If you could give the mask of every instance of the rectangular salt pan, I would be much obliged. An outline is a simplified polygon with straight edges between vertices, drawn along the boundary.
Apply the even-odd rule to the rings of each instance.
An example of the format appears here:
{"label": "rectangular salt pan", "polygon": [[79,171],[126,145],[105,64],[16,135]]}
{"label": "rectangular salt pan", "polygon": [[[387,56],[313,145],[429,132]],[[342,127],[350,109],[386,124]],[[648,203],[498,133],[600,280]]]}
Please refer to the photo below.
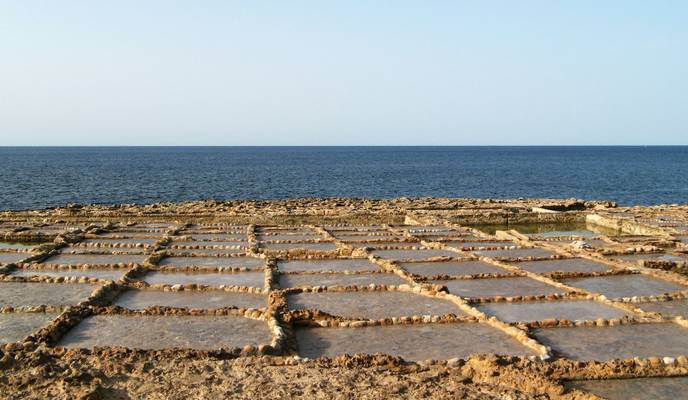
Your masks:
{"label": "rectangular salt pan", "polygon": [[644,303],[636,305],[644,311],[651,312],[660,312],[664,317],[671,318],[679,316],[686,318],[688,318],[688,300],[684,299],[678,300]]}
{"label": "rectangular salt pan", "polygon": [[587,290],[594,293],[600,293],[609,298],[614,298],[640,296],[649,296],[675,292],[688,289],[688,287],[671,282],[637,274],[630,275],[621,275],[586,278],[565,279],[561,282],[570,286]]}
{"label": "rectangular salt pan", "polygon": [[305,234],[278,234],[272,235],[258,234],[257,239],[261,241],[306,241],[319,239],[323,239],[323,237],[315,234],[311,235]]}
{"label": "rectangular salt pan", "polygon": [[16,263],[27,258],[33,255],[30,253],[25,253],[5,252],[0,252],[0,265],[14,263]]}
{"label": "rectangular salt pan", "polygon": [[8,343],[21,341],[30,334],[34,333],[57,317],[58,313],[0,313],[0,343]]}
{"label": "rectangular salt pan", "polygon": [[514,265],[527,271],[538,273],[559,272],[604,272],[613,268],[604,264],[584,259],[575,258],[573,259],[560,259],[522,262],[516,263]]}
{"label": "rectangular salt pan", "polygon": [[490,247],[507,247],[517,245],[513,242],[507,241],[451,241],[449,242],[445,242],[445,245],[455,248],[462,249],[477,248]]}
{"label": "rectangular salt pan", "polygon": [[138,310],[156,306],[165,307],[185,308],[196,309],[214,309],[232,306],[242,308],[259,308],[267,306],[267,298],[263,295],[247,293],[240,293],[220,291],[185,291],[173,292],[157,290],[127,290],[115,299],[114,305],[129,309]]}
{"label": "rectangular salt pan", "polygon": [[506,355],[535,355],[534,351],[520,344],[516,340],[493,328],[477,323],[451,323],[443,324],[401,325],[358,328],[295,328],[299,356],[311,358],[334,357],[338,355],[362,353],[366,354],[383,353],[401,357],[410,361],[421,361],[429,359],[443,360],[456,357],[465,358],[471,354],[482,353],[494,353]]}
{"label": "rectangular salt pan", "polygon": [[600,318],[611,319],[616,318],[620,318],[628,314],[622,310],[604,304],[592,301],[582,300],[576,300],[574,301],[557,301],[535,302],[511,303],[490,303],[477,306],[479,310],[491,316],[495,316],[499,319],[506,322],[521,322],[540,321],[548,319],[571,320],[594,320]]}
{"label": "rectangular salt pan", "polygon": [[21,250],[26,251],[34,249],[44,243],[29,243],[7,242],[0,242],[0,250]]}
{"label": "rectangular salt pan", "polygon": [[188,257],[181,256],[177,257],[166,257],[161,260],[158,265],[160,266],[181,267],[210,267],[214,268],[229,267],[262,268],[265,262],[263,259],[250,257]]}
{"label": "rectangular salt pan", "polygon": [[142,264],[145,258],[145,255],[117,254],[118,255],[98,254],[57,254],[43,261],[42,263],[64,265],[82,265],[86,264],[93,265],[115,265],[121,263],[127,264],[134,263]]}
{"label": "rectangular salt pan", "polygon": [[485,274],[504,274],[509,272],[507,270],[481,261],[450,261],[446,262],[431,262],[409,263],[402,263],[400,266],[410,273],[426,277],[435,276],[455,276]]}
{"label": "rectangular salt pan", "polygon": [[372,263],[367,259],[318,259],[316,260],[298,260],[282,261],[278,262],[278,269],[283,272],[319,271],[337,271],[341,272],[346,271],[377,271],[381,270],[378,266]]}
{"label": "rectangular salt pan", "polygon": [[658,357],[683,355],[688,354],[688,330],[672,323],[653,323],[598,327],[584,327],[539,329],[534,332],[538,341],[551,347],[565,357],[581,361],[595,360],[600,361],[638,357],[646,358],[654,356]]}
{"label": "rectangular salt pan", "polygon": [[294,250],[301,249],[305,250],[324,251],[329,251],[336,250],[337,246],[333,243],[325,242],[321,242],[319,243],[261,243],[260,247],[267,250]]}
{"label": "rectangular salt pan", "polygon": [[230,273],[222,272],[151,272],[145,275],[142,279],[146,282],[152,285],[157,284],[167,284],[172,285],[179,284],[183,285],[190,284],[217,286],[223,285],[230,286],[235,286],[254,287],[262,289],[264,287],[265,275],[263,271],[249,271],[247,272]]}
{"label": "rectangular salt pan", "polygon": [[419,249],[415,250],[376,250],[371,253],[384,259],[401,260],[423,260],[435,257],[451,257],[453,258],[460,257],[460,254],[454,251],[437,249]]}
{"label": "rectangular salt pan", "polygon": [[539,248],[520,248],[518,249],[490,250],[481,250],[473,251],[474,254],[480,256],[484,256],[496,258],[523,258],[527,257],[540,258],[550,257],[557,254],[551,251]]}
{"label": "rectangular salt pan", "polygon": [[567,386],[595,394],[609,400],[677,400],[685,397],[688,384],[688,377],[656,377],[652,378],[614,379],[595,381],[596,380],[570,382]]}
{"label": "rectangular salt pan", "polygon": [[251,345],[270,344],[272,337],[265,322],[236,316],[131,316],[103,315],[88,317],[64,336],[58,345],[71,348],[89,348],[107,346],[121,346],[130,348],[153,349],[178,348],[189,348],[203,350],[240,347]]}
{"label": "rectangular salt pan", "polygon": [[103,269],[99,268],[79,269],[51,269],[29,268],[20,268],[13,272],[12,275],[19,276],[38,276],[36,275],[54,277],[85,277],[116,281],[120,279],[129,269]]}
{"label": "rectangular salt pan", "polygon": [[440,315],[453,314],[458,316],[465,315],[455,304],[449,301],[405,292],[329,292],[292,294],[288,296],[289,309],[317,309],[331,315],[354,319],[379,319],[406,316],[421,315]]}
{"label": "rectangular salt pan", "polygon": [[367,286],[371,284],[380,285],[396,285],[405,284],[409,283],[397,275],[392,273],[377,273],[375,274],[292,274],[280,276],[279,284],[281,288],[300,287],[327,286]]}
{"label": "rectangular salt pan", "polygon": [[91,294],[100,285],[80,283],[45,283],[23,282],[0,282],[0,307],[7,306],[17,307],[24,306],[36,306],[40,305],[59,306],[75,305],[88,299]]}
{"label": "rectangular salt pan", "polygon": [[431,281],[429,283],[442,285],[446,286],[450,293],[458,296],[472,298],[503,296],[506,297],[536,295],[542,295],[565,292],[565,290],[527,277],[507,278],[469,279]]}
{"label": "rectangular salt pan", "polygon": [[185,249],[171,248],[167,250],[167,254],[174,256],[175,255],[188,255],[192,254],[205,255],[216,255],[239,254],[245,254],[248,250],[244,248],[234,249],[230,248],[218,249]]}

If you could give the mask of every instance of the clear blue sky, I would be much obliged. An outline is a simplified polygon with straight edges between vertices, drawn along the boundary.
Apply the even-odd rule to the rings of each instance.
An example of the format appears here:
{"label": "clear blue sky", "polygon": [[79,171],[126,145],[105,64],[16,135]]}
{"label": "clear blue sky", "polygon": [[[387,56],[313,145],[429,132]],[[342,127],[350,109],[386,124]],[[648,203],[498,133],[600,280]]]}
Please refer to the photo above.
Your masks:
{"label": "clear blue sky", "polygon": [[0,145],[316,145],[631,144],[688,144],[688,2],[684,1],[283,1],[53,1],[0,0]]}

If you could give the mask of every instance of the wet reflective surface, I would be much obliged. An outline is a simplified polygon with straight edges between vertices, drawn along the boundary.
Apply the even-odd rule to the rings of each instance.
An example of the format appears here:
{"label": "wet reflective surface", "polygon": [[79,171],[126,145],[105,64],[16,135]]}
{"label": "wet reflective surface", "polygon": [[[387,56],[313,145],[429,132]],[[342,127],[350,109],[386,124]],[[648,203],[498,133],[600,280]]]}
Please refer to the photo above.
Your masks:
{"label": "wet reflective surface", "polygon": [[513,246],[517,245],[513,242],[507,241],[469,241],[465,242],[461,241],[451,241],[449,242],[445,242],[445,245],[456,248],[461,249],[477,248],[488,247],[504,247]]}
{"label": "wet reflective surface", "polygon": [[381,270],[378,266],[372,263],[367,259],[322,259],[318,260],[300,260],[282,261],[278,262],[278,270],[285,272],[316,271],[377,271]]}
{"label": "wet reflective surface", "polygon": [[401,357],[410,361],[421,361],[429,359],[443,360],[457,357],[464,358],[475,353],[493,353],[509,355],[534,355],[535,353],[505,334],[486,325],[475,323],[450,323],[448,324],[434,324],[381,326],[358,328],[314,328],[300,327],[295,330],[299,355],[303,357],[316,358],[323,356],[332,357],[342,354],[366,353],[371,354],[379,352]]}
{"label": "wet reflective surface", "polygon": [[52,283],[0,282],[0,307],[5,306],[11,306],[15,307],[24,306],[51,305],[51,306],[74,305],[86,300],[99,285],[82,283],[68,283],[58,284]]}
{"label": "wet reflective surface", "polygon": [[169,244],[172,246],[210,246],[235,247],[239,246],[244,247],[248,247],[248,241],[216,241],[210,242],[204,241],[189,241],[181,240],[179,241],[174,241]]}
{"label": "wet reflective surface", "polygon": [[58,345],[73,348],[91,348],[97,346],[123,346],[131,348],[158,349],[177,347],[208,350],[221,348],[240,347],[248,345],[270,344],[271,335],[265,322],[234,316],[130,316],[104,315],[88,317],[64,336]]}
{"label": "wet reflective surface", "polygon": [[352,285],[365,286],[372,284],[381,285],[394,285],[407,284],[408,282],[397,275],[392,273],[377,273],[373,274],[299,274],[281,275],[279,281],[280,288],[299,287],[322,286],[350,286]]}
{"label": "wet reflective surface", "polygon": [[166,257],[161,260],[158,265],[162,266],[181,267],[191,267],[195,266],[202,267],[211,267],[215,268],[222,267],[235,267],[258,268],[263,268],[265,262],[262,258],[244,257],[189,257],[181,256],[179,257]]}
{"label": "wet reflective surface", "polygon": [[638,304],[637,306],[643,310],[649,312],[659,312],[664,316],[668,318],[679,316],[686,318],[688,318],[688,300],[683,299],[681,300],[676,300],[660,302],[651,302]]}
{"label": "wet reflective surface", "polygon": [[30,250],[35,248],[39,246],[44,243],[26,243],[14,242],[0,241],[0,250]]}
{"label": "wet reflective surface", "polygon": [[229,248],[223,249],[183,249],[171,248],[166,251],[168,255],[188,255],[192,254],[207,255],[213,255],[236,254],[243,254],[247,252],[246,248],[234,249]]}
{"label": "wet reflective surface", "polygon": [[121,254],[114,255],[106,254],[57,254],[43,261],[43,263],[65,265],[79,265],[83,264],[96,265],[109,265],[121,263],[129,264],[130,263],[143,263],[145,256],[143,255]]}
{"label": "wet reflective surface", "polygon": [[438,315],[453,314],[458,316],[464,315],[457,306],[448,301],[404,292],[322,292],[318,293],[301,293],[288,296],[289,309],[317,309],[332,315],[350,318],[373,319],[419,315]]}
{"label": "wet reflective surface", "polygon": [[371,253],[384,259],[401,260],[422,260],[434,257],[454,257],[452,258],[460,257],[459,253],[447,250],[431,249],[420,249],[416,250],[375,250]]}
{"label": "wet reflective surface", "polygon": [[399,265],[412,274],[423,276],[436,276],[440,275],[447,276],[476,275],[474,274],[501,274],[508,273],[508,270],[480,261],[451,261],[447,262],[431,262],[409,263],[402,263]]}
{"label": "wet reflective surface", "polygon": [[160,306],[181,308],[185,307],[197,309],[212,309],[233,306],[243,308],[259,308],[267,306],[267,297],[262,295],[245,293],[239,293],[220,291],[191,291],[169,292],[158,290],[128,290],[119,295],[113,304],[124,308],[133,309],[144,309],[150,307]]}
{"label": "wet reflective surface", "polygon": [[263,243],[259,244],[261,248],[268,250],[285,250],[302,249],[307,250],[326,251],[335,250],[337,246],[333,243],[326,242],[314,243]]}
{"label": "wet reflective surface", "polygon": [[610,298],[659,295],[688,289],[688,287],[671,282],[658,279],[638,274],[622,275],[586,278],[563,279],[562,283],[570,286],[587,290],[594,293],[600,293]]}
{"label": "wet reflective surface", "polygon": [[15,263],[25,259],[32,256],[32,254],[30,253],[24,253],[4,252],[0,252],[0,265],[5,264]]}
{"label": "wet reflective surface", "polygon": [[168,284],[172,285],[179,284],[192,284],[216,286],[222,285],[233,286],[241,286],[263,288],[265,280],[265,274],[261,271],[250,271],[246,272],[229,273],[223,272],[149,272],[141,279],[150,284]]}
{"label": "wet reflective surface", "polygon": [[513,265],[528,271],[537,273],[556,272],[604,272],[613,268],[603,264],[585,259],[575,258],[573,259],[562,259],[548,260],[534,261],[514,263]]}
{"label": "wet reflective surface", "polygon": [[116,281],[129,270],[127,269],[91,269],[58,269],[60,270],[50,269],[22,268],[14,271],[11,275],[20,276],[34,276],[38,275],[54,277],[85,277]]}
{"label": "wet reflective surface", "polygon": [[473,297],[471,298],[502,296],[506,297],[524,295],[533,295],[557,293],[565,292],[565,290],[525,277],[516,277],[514,278],[467,279],[457,280],[443,280],[431,281],[430,283],[446,286],[450,293],[463,297]]}
{"label": "wet reflective surface", "polygon": [[257,236],[257,240],[262,241],[306,241],[319,239],[323,239],[323,237],[319,235],[315,234],[276,234],[272,235],[258,234]]}
{"label": "wet reflective surface", "polygon": [[597,360],[602,361],[617,358],[678,356],[688,354],[688,330],[672,323],[654,323],[650,324],[640,324],[600,327],[584,327],[539,329],[534,332],[538,341],[551,347],[563,356],[577,360]]}
{"label": "wet reflective surface", "polygon": [[539,321],[548,319],[587,320],[593,320],[599,318],[611,319],[614,318],[620,318],[628,314],[622,310],[593,301],[581,300],[573,301],[560,301],[509,303],[489,303],[476,306],[479,310],[506,322],[522,322]]}
{"label": "wet reflective surface", "polygon": [[0,343],[6,343],[22,341],[27,336],[32,333],[37,331],[59,315],[56,313],[0,313]]}
{"label": "wet reflective surface", "polygon": [[535,257],[550,257],[557,254],[551,251],[539,248],[522,248],[518,249],[490,250],[480,250],[472,251],[472,253],[479,256],[483,256],[499,258],[512,258]]}
{"label": "wet reflective surface", "polygon": [[90,244],[100,244],[106,246],[111,246],[116,244],[120,244],[137,245],[135,244],[152,245],[154,244],[159,240],[154,238],[123,238],[121,239],[86,239],[79,243]]}
{"label": "wet reflective surface", "polygon": [[688,261],[688,256],[680,256],[668,254],[660,253],[648,253],[642,254],[634,254],[618,255],[608,256],[608,258],[632,263],[638,263],[647,260],[660,261],[677,262]]}
{"label": "wet reflective surface", "polygon": [[686,388],[688,388],[688,377],[669,377],[665,378],[659,377],[654,378],[614,379],[606,380],[582,381],[568,382],[567,387],[575,388],[595,394],[609,400],[674,400],[681,399],[686,397]]}

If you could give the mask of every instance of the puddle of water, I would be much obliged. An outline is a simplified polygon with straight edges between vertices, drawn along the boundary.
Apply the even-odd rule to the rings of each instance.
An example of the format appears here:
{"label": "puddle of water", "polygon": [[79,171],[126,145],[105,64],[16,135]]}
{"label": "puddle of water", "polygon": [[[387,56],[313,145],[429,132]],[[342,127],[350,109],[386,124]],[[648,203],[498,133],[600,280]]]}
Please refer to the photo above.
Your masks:
{"label": "puddle of water", "polygon": [[261,241],[274,241],[278,240],[282,241],[284,240],[295,241],[307,241],[311,240],[322,239],[322,236],[315,234],[277,234],[273,235],[257,235],[257,239]]}
{"label": "puddle of water", "polygon": [[372,263],[367,259],[320,259],[318,260],[300,260],[282,261],[278,262],[278,269],[283,272],[303,272],[326,271],[378,271],[380,270],[378,266]]}
{"label": "puddle of water", "polygon": [[263,272],[240,272],[236,273],[214,272],[150,272],[142,279],[149,284],[168,284],[172,285],[179,284],[194,284],[215,286],[224,285],[229,285],[263,288],[264,284],[265,276]]}
{"label": "puddle of water", "polygon": [[688,289],[688,287],[671,282],[658,279],[638,274],[626,275],[607,276],[588,278],[581,278],[563,279],[561,282],[567,285],[587,290],[594,293],[600,293],[610,298],[659,295]]}
{"label": "puddle of water", "polygon": [[57,283],[12,282],[0,282],[0,307],[5,306],[14,306],[12,307],[47,305],[53,306],[74,305],[86,300],[90,295],[99,285],[94,284],[70,283],[63,284]]}
{"label": "puddle of water", "polygon": [[654,302],[642,303],[637,306],[645,311],[650,312],[659,312],[664,316],[670,318],[678,316],[688,318],[688,300],[684,299],[676,300],[660,302]]}
{"label": "puddle of water", "polygon": [[374,319],[419,315],[438,315],[453,314],[458,316],[465,315],[458,307],[449,301],[403,292],[322,292],[318,293],[301,293],[288,296],[289,309],[318,309],[329,314],[349,318]]}
{"label": "puddle of water", "polygon": [[481,274],[503,274],[509,272],[504,269],[481,261],[451,261],[447,262],[431,262],[409,263],[401,263],[400,266],[409,272],[418,275],[427,277],[440,275],[445,276],[455,276]]}
{"label": "puddle of water", "polygon": [[320,242],[318,243],[261,243],[260,246],[261,248],[269,250],[292,250],[299,249],[308,250],[325,251],[336,250],[336,246],[334,243],[326,242]]}
{"label": "puddle of water", "polygon": [[98,346],[122,346],[132,348],[153,349],[176,348],[190,348],[204,350],[209,350],[221,348],[241,347],[248,345],[270,344],[271,335],[265,322],[236,316],[140,316],[100,315],[88,317],[65,335],[58,345],[73,348],[90,348]]}
{"label": "puddle of water", "polygon": [[260,258],[246,257],[181,257],[164,257],[159,263],[160,266],[182,267],[193,267],[191,266],[219,268],[220,267],[235,267],[258,268],[264,267],[264,260]]}
{"label": "puddle of water", "polygon": [[506,322],[524,322],[537,321],[549,319],[588,320],[594,320],[598,318],[612,319],[613,318],[620,318],[628,314],[622,310],[593,301],[583,300],[575,300],[573,301],[550,301],[515,303],[488,303],[477,306],[478,309],[489,315],[495,316],[499,319]]}
{"label": "puddle of water", "polygon": [[2,313],[0,316],[0,343],[8,343],[21,341],[30,334],[37,331],[59,315],[56,313]]}
{"label": "puddle of water", "polygon": [[263,295],[247,293],[239,293],[220,291],[191,291],[169,292],[157,290],[128,290],[119,295],[113,304],[121,307],[135,310],[158,306],[199,309],[215,309],[230,306],[234,306],[244,308],[256,308],[267,307],[267,298]]}
{"label": "puddle of water", "polygon": [[688,354],[688,330],[672,323],[654,323],[650,324],[640,324],[598,327],[551,328],[534,330],[535,337],[543,344],[550,346],[563,356],[576,360],[595,360],[602,361],[618,358],[622,359],[635,357],[668,356],[675,356]]}
{"label": "puddle of water", "polygon": [[481,250],[473,251],[472,253],[479,256],[484,256],[498,258],[513,258],[536,257],[550,257],[557,254],[553,252],[545,249],[537,248],[519,248],[517,249],[489,250]]}
{"label": "puddle of water", "polygon": [[14,271],[11,275],[20,276],[35,276],[37,275],[55,277],[86,277],[117,281],[129,269],[107,269],[103,268],[93,269],[62,269],[58,270],[52,269],[28,268],[21,268]]}
{"label": "puddle of water", "polygon": [[458,280],[444,280],[430,281],[430,283],[442,285],[446,286],[450,293],[463,297],[469,297],[473,298],[503,296],[505,297],[531,295],[543,295],[562,292],[565,290],[525,277],[478,279]]}
{"label": "puddle of water", "polygon": [[536,273],[559,272],[603,272],[612,269],[612,268],[603,264],[585,259],[577,258],[572,259],[564,259],[548,260],[521,262],[514,263],[514,265],[525,270]]}
{"label": "puddle of water", "polygon": [[125,254],[119,254],[115,255],[109,254],[58,254],[48,258],[43,262],[48,264],[69,265],[89,264],[90,265],[111,265],[121,263],[129,264],[130,263],[137,263],[142,264],[145,258],[145,255]]}
{"label": "puddle of water", "polygon": [[515,246],[515,243],[510,241],[451,241],[444,243],[448,246],[461,249],[477,248],[488,247],[502,247]]}
{"label": "puddle of water", "polygon": [[16,263],[33,255],[29,253],[2,252],[0,252],[0,265],[5,264]]}
{"label": "puddle of water", "polygon": [[655,378],[615,379],[605,380],[576,381],[567,383],[567,387],[580,389],[594,394],[609,400],[676,400],[686,397],[686,387],[688,387],[688,377],[657,377]]}
{"label": "puddle of water", "polygon": [[299,355],[307,358],[330,357],[345,354],[367,353],[365,354],[384,353],[401,357],[410,361],[421,361],[429,359],[448,359],[456,357],[465,358],[471,354],[482,353],[493,353],[507,355],[535,355],[535,353],[500,331],[485,325],[476,323],[450,323],[448,324],[398,325],[357,328],[321,328],[299,327],[295,329]]}
{"label": "puddle of water", "polygon": [[378,273],[374,274],[315,274],[293,275],[284,275],[280,276],[279,284],[281,288],[300,287],[325,286],[353,286],[351,285],[366,286],[371,284],[382,285],[394,285],[407,284],[408,282],[393,273]]}
{"label": "puddle of water", "polygon": [[0,242],[0,250],[31,250],[45,243],[30,243],[10,242]]}
{"label": "puddle of water", "polygon": [[415,250],[376,250],[371,253],[384,259],[399,260],[422,260],[434,257],[451,257],[455,258],[461,256],[457,253],[449,250],[431,249],[419,249]]}

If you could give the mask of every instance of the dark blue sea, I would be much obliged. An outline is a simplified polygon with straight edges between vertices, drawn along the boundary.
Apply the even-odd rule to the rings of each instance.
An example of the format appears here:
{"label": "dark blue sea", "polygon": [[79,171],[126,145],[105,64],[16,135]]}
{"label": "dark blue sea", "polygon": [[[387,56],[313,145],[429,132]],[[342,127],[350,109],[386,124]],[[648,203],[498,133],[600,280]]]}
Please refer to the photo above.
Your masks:
{"label": "dark blue sea", "polygon": [[44,208],[74,203],[145,203],[202,199],[271,199],[297,197],[334,197],[338,196],[384,198],[401,196],[416,197],[427,196],[492,198],[541,197],[607,199],[626,204],[688,203],[688,146],[662,147],[160,147],[0,148],[0,209]]}

